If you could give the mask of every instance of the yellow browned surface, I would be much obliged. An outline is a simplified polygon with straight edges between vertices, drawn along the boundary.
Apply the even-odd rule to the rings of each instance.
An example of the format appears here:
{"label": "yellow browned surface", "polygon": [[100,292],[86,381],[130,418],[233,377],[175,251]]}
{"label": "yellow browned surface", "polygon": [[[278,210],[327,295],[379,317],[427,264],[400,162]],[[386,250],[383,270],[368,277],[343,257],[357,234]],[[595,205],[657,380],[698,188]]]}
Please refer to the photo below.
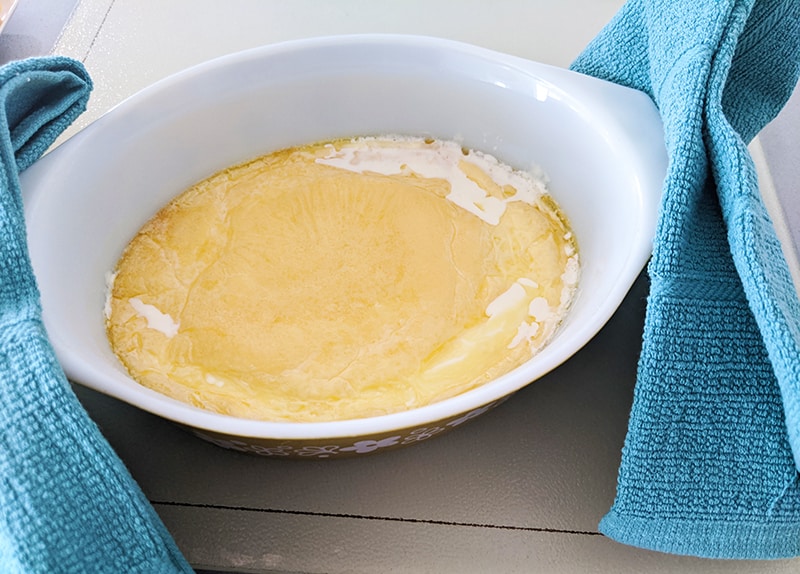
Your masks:
{"label": "yellow browned surface", "polygon": [[[316,161],[330,153],[331,145],[320,144],[282,151],[226,170],[188,189],[144,226],[125,251],[117,267],[109,301],[108,333],[113,349],[135,379],[153,389],[205,409],[248,418],[281,421],[318,421],[365,417],[400,411],[464,392],[520,365],[548,339],[568,304],[573,286],[574,240],[550,197],[506,203],[499,224],[493,225],[447,199],[452,184],[445,179],[424,177],[407,169],[402,175],[351,171]],[[491,195],[508,199],[516,190],[494,184],[481,168],[463,161],[460,169]],[[356,143],[336,142],[337,149]]]}

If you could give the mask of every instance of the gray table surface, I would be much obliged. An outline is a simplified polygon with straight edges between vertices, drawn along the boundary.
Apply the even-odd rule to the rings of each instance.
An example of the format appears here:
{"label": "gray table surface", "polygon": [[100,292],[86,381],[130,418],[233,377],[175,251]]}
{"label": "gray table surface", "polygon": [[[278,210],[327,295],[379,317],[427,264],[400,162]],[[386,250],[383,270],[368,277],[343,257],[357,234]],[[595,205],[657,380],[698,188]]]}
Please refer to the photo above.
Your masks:
{"label": "gray table surface", "polygon": [[[597,534],[597,522],[613,501],[617,470],[632,394],[648,284],[642,275],[604,330],[570,361],[496,409],[454,432],[416,446],[362,459],[335,461],[294,461],[265,459],[225,450],[199,440],[163,420],[77,385],[77,394],[137,480],[197,571],[285,572],[797,572],[800,561],[752,562],[708,561],[664,555],[621,546]],[[800,183],[800,93],[796,93],[784,111],[759,137],[791,238],[789,249],[795,253],[800,241],[800,198],[795,191]],[[48,54],[78,0],[23,0],[0,38],[0,61]]]}

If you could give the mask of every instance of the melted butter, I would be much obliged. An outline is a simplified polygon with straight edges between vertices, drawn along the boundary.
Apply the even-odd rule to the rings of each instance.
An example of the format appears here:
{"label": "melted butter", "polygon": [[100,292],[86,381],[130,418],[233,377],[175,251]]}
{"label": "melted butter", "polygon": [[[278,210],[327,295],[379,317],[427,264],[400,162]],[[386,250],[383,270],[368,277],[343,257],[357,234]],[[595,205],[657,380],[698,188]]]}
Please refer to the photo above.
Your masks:
{"label": "melted butter", "polygon": [[183,192],[145,225],[126,249],[113,274],[106,309],[109,340],[120,360],[139,383],[201,408],[242,417],[278,421],[323,421],[381,415],[423,405],[472,389],[524,363],[548,341],[569,306],[579,275],[576,244],[564,218],[538,178],[509,168],[491,156],[463,149],[455,143],[407,138],[366,138],[317,144],[281,151],[223,171]]}

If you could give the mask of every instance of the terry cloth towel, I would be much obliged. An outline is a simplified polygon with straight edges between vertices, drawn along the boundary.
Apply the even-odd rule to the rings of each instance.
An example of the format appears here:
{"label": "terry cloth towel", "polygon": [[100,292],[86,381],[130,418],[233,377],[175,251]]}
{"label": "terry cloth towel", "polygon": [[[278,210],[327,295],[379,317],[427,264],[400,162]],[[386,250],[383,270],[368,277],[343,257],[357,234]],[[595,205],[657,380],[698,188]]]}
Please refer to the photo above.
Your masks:
{"label": "terry cloth towel", "polygon": [[671,553],[722,558],[779,558],[800,555],[800,306],[781,248],[759,195],[756,173],[746,145],[779,111],[797,83],[800,57],[800,0],[630,0],[573,63],[573,69],[644,91],[654,100],[663,119],[669,162],[652,258],[647,269],[651,281],[637,381],[613,507],[600,523],[601,532],[622,543]]}
{"label": "terry cloth towel", "polygon": [[192,571],[139,487],[79,403],[54,356],[42,324],[39,296],[28,258],[18,174],[43,154],[59,134],[85,109],[92,83],[82,65],[64,57],[48,57],[17,61],[0,68],[0,573],[131,573],[154,574]]}

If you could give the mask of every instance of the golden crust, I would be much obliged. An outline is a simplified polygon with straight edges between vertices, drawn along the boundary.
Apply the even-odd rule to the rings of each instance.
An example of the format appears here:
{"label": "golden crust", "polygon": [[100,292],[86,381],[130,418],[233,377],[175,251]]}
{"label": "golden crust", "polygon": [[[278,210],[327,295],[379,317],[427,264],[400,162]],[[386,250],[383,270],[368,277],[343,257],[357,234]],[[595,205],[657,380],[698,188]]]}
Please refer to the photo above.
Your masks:
{"label": "golden crust", "polygon": [[[180,400],[221,413],[266,420],[333,420],[385,414],[425,404],[474,388],[524,362],[549,337],[557,318],[509,349],[523,324],[531,324],[530,301],[539,298],[563,312],[564,273],[575,245],[552,199],[508,203],[499,225],[491,225],[446,199],[451,187],[445,179],[348,171],[315,161],[330,148],[317,144],[283,151],[222,171],[178,196],[143,227],[124,252],[115,271],[107,326],[111,345],[136,381]],[[490,318],[486,308],[516,284],[525,296]],[[510,196],[515,191],[484,180],[487,195]]]}

